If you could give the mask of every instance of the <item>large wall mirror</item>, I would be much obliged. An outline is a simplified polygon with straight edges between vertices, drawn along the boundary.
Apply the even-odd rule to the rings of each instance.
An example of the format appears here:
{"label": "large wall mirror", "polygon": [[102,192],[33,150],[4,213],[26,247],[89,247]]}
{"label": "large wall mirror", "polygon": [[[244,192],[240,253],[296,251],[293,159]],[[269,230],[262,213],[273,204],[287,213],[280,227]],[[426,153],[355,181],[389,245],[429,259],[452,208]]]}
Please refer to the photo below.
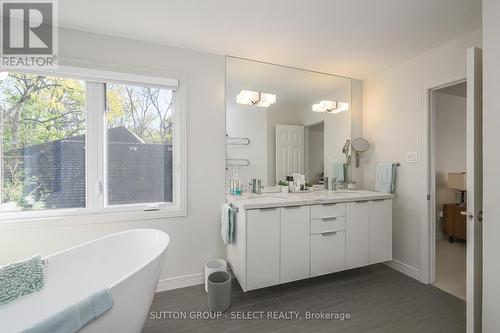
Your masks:
{"label": "large wall mirror", "polygon": [[351,136],[351,79],[327,74],[237,58],[227,57],[226,62],[226,166],[228,179],[237,168],[243,185],[253,178],[261,179],[265,186],[274,186],[281,180],[294,173],[304,174],[309,184],[322,184],[324,177],[332,177],[335,168],[345,163],[347,156],[342,150]]}

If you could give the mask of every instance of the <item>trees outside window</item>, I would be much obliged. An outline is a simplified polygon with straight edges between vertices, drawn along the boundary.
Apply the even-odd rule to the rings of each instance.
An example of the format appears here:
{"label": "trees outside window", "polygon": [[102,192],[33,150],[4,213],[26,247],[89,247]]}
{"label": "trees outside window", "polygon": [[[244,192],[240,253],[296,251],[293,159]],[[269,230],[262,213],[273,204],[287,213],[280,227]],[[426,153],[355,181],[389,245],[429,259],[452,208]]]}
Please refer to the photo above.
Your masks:
{"label": "trees outside window", "polygon": [[[87,82],[59,77],[12,72],[0,82],[0,135],[0,211],[42,210],[64,208],[86,208],[85,177],[86,154],[87,114],[96,110],[87,110]],[[104,116],[108,131],[108,176],[115,181],[108,182],[109,203],[113,205],[113,197],[117,204],[157,201],[168,201],[172,199],[172,155],[174,90],[135,85],[115,84],[103,84],[106,89],[106,112]],[[157,184],[159,170],[161,175],[162,188],[148,189],[148,184]],[[135,179],[127,186],[120,185],[126,178]],[[138,192],[143,198],[127,194],[123,192]],[[149,163],[147,168],[141,168],[142,163]]]}

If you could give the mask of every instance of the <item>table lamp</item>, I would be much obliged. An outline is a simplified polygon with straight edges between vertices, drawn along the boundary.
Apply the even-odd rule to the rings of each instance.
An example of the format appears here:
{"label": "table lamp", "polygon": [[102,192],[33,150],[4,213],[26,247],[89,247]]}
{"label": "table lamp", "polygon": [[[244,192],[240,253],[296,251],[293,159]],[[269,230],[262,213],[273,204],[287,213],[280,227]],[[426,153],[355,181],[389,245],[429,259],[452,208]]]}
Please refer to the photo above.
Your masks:
{"label": "table lamp", "polygon": [[448,173],[448,176],[447,187],[455,190],[460,191],[461,195],[460,204],[465,204],[466,181],[466,174],[465,172],[462,172],[458,173]]}

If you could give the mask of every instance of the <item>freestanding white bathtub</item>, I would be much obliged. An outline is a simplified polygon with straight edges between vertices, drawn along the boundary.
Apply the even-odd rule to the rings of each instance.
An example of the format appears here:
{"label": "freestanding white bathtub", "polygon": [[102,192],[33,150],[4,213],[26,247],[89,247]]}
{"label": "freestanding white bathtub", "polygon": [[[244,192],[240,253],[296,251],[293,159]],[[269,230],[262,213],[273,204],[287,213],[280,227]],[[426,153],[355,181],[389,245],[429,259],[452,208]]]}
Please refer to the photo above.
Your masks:
{"label": "freestanding white bathtub", "polygon": [[0,333],[18,332],[29,327],[99,290],[108,287],[112,294],[114,305],[110,310],[84,327],[80,332],[89,333],[105,333],[109,332],[136,333],[141,331],[151,305],[165,254],[169,241],[168,235],[156,229],[137,229],[114,234],[94,240],[47,257],[47,264],[45,268],[45,287],[40,291],[20,298],[8,304],[0,305]]}

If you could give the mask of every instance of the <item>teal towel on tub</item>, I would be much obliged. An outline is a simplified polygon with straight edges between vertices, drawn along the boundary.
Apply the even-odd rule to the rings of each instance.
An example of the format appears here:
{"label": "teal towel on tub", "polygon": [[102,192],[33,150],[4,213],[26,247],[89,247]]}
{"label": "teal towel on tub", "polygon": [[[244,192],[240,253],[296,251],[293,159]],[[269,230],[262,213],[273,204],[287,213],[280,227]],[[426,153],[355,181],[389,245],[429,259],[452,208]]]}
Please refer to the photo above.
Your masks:
{"label": "teal towel on tub", "polygon": [[0,304],[6,304],[22,296],[41,290],[44,285],[43,261],[40,255],[37,255],[27,259],[9,264],[0,268]]}
{"label": "teal towel on tub", "polygon": [[107,311],[113,306],[113,302],[111,294],[108,288],[95,292],[95,293],[66,308],[46,319],[36,324],[32,327],[22,331],[22,333],[74,333],[80,330],[81,328]]}

